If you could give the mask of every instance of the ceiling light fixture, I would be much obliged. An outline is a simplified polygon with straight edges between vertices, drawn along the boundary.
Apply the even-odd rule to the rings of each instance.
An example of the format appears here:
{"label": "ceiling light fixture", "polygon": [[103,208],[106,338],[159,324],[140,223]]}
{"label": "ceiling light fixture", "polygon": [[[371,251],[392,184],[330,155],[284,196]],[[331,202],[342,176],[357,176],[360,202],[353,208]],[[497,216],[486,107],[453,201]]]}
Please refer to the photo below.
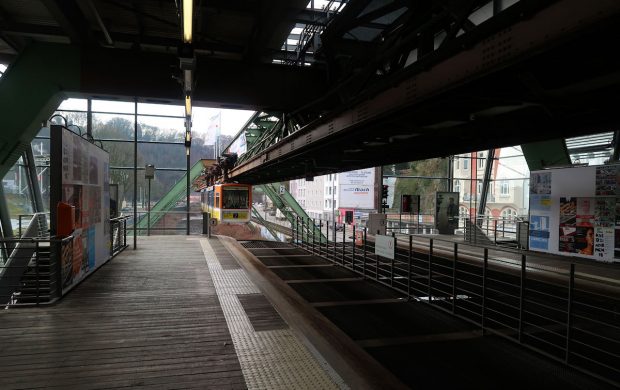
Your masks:
{"label": "ceiling light fixture", "polygon": [[186,96],[185,99],[185,113],[186,117],[191,117],[192,111],[192,105],[191,98],[190,96]]}
{"label": "ceiling light fixture", "polygon": [[185,43],[191,43],[192,39],[192,34],[193,4],[193,0],[183,0],[183,39]]}

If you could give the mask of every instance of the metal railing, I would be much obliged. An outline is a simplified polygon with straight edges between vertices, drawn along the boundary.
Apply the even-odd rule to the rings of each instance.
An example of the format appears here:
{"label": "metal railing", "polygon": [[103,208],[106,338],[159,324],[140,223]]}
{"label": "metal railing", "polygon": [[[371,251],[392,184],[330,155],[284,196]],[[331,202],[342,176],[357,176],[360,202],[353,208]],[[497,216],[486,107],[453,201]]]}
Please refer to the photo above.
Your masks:
{"label": "metal railing", "polygon": [[[47,220],[41,221],[45,216],[39,213],[34,215],[25,227],[24,233],[25,237],[0,239],[0,246],[3,254],[0,263],[0,307],[26,305],[38,305],[51,303],[62,297],[64,281],[72,276],[73,258],[73,235],[64,238],[50,237],[47,227]],[[110,220],[110,257],[114,257],[127,247],[127,221],[130,217],[118,217]]]}
{"label": "metal railing", "polygon": [[395,251],[394,260],[375,255],[374,240],[363,230],[352,228],[330,234],[329,229],[335,228],[336,224],[327,225],[328,242],[319,242],[306,226],[317,221],[299,219],[293,227],[292,243],[307,251],[360,274],[365,278],[378,282],[402,293],[411,299],[428,304],[479,326],[482,331],[499,335],[573,367],[598,377],[616,386],[620,384],[620,284],[587,274],[587,267],[565,261],[559,263],[551,270],[534,262],[533,255],[523,254],[515,260],[515,253],[494,249],[491,257],[488,249],[422,236],[408,235],[403,240],[393,235]]}
{"label": "metal railing", "polygon": [[73,249],[73,235],[62,239],[56,238],[20,238],[0,239],[3,245],[12,248],[11,254],[7,260],[0,268],[0,307],[23,305],[37,305],[51,303],[62,296],[62,274],[61,257],[66,262],[72,263]]}
{"label": "metal railing", "polygon": [[[151,211],[150,213],[154,222],[143,225],[139,224],[136,229],[138,236],[143,235],[167,235],[186,234],[187,226],[187,211]],[[202,230],[202,211],[190,211],[190,220],[191,232],[200,234]],[[133,236],[133,228],[134,220],[133,216],[127,216],[128,233]],[[138,211],[137,216],[138,221],[148,220],[149,211]],[[153,218],[156,214],[157,218]]]}
{"label": "metal railing", "polygon": [[128,216],[123,216],[119,217],[110,219],[110,239],[111,257],[115,256],[127,247],[127,222],[130,217]]}
{"label": "metal railing", "polygon": [[[33,218],[37,215],[45,215],[46,220],[49,220],[50,215],[49,211],[45,213],[23,214],[18,215],[18,224],[17,229],[18,237],[22,237],[25,230],[29,227],[31,223],[37,221]],[[40,232],[40,236],[49,236],[49,229],[45,232]]]}

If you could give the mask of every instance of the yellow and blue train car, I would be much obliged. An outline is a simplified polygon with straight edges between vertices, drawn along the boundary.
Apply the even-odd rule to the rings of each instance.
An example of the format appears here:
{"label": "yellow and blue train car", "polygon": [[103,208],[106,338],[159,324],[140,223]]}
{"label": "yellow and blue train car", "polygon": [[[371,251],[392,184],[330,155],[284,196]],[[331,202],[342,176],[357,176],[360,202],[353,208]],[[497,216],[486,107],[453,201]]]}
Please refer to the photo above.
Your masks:
{"label": "yellow and blue train car", "polygon": [[225,184],[217,184],[206,188],[201,194],[202,210],[211,214],[211,218],[217,219],[219,223],[244,223],[249,222],[251,217],[252,191],[252,186],[245,184],[227,183]]}

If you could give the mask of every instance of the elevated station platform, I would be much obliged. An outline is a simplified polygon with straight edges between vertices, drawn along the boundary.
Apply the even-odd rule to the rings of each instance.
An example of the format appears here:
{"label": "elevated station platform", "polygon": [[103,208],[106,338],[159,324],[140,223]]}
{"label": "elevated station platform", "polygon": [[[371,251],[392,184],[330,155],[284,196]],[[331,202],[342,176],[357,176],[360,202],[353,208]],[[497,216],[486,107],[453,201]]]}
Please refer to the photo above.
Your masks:
{"label": "elevated station platform", "polygon": [[262,388],[266,389],[317,388],[506,388],[515,389],[545,387],[571,389],[604,389],[612,386],[502,339],[484,333],[470,323],[437,310],[309,251],[282,243],[262,241],[239,242],[226,238],[152,236],[139,239],[137,251],[127,250],[92,275],[55,306],[3,310],[0,315],[0,389],[34,388],[83,389],[116,388]]}

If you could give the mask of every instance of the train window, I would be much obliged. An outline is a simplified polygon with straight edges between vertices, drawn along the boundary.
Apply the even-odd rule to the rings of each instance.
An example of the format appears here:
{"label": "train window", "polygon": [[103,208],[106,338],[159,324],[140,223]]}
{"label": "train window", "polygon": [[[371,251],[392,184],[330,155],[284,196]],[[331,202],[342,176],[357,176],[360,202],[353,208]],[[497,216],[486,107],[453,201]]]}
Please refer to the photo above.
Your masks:
{"label": "train window", "polygon": [[207,192],[207,204],[212,207],[213,207],[214,203],[214,193],[213,189],[212,189]]}
{"label": "train window", "polygon": [[219,208],[220,206],[220,195],[221,194],[217,193],[215,195],[215,207]]}
{"label": "train window", "polygon": [[248,188],[224,187],[223,192],[223,204],[222,208],[233,209],[245,209],[249,208],[249,192]]}

